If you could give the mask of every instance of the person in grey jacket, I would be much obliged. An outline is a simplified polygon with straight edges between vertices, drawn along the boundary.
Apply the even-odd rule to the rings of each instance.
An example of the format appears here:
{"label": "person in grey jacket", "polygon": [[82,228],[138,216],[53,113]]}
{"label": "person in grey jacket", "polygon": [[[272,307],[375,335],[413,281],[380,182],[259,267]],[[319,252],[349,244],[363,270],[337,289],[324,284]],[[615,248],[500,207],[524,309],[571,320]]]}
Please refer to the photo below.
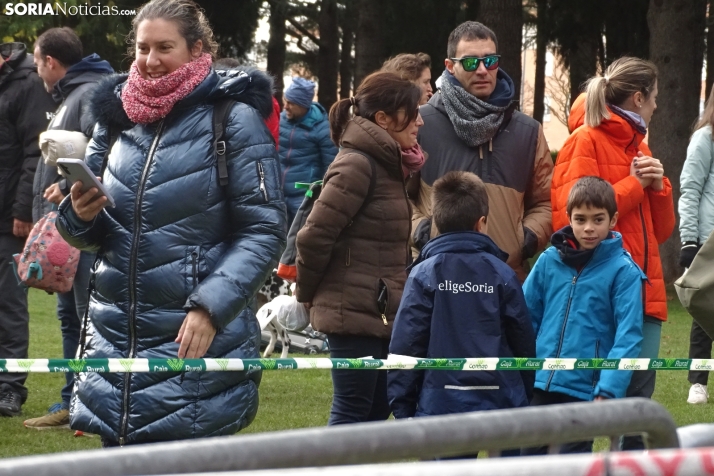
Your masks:
{"label": "person in grey jacket", "polygon": [[[687,154],[680,178],[681,194],[678,206],[680,218],[679,230],[682,243],[679,264],[686,269],[690,266],[698,251],[714,229],[714,137],[713,133],[714,117],[714,94],[710,94],[704,112],[696,124],[687,150]],[[689,359],[711,359],[712,340],[700,326],[693,319],[690,335]],[[691,404],[703,404],[708,402],[708,371],[690,371],[688,377],[691,385],[687,402]]]}
{"label": "person in grey jacket", "polygon": [[[12,261],[12,255],[22,251],[25,241],[32,227],[32,181],[40,154],[37,137],[46,127],[55,105],[50,95],[45,91],[24,43],[2,43],[0,47],[0,305],[0,358],[27,358],[29,342],[29,322],[26,287],[19,285],[13,268],[7,264]],[[23,373],[0,373],[0,416],[16,416],[20,414],[22,403],[27,399],[27,389],[24,385],[27,375]]]}
{"label": "person in grey jacket", "polygon": [[[82,42],[71,28],[50,28],[41,34],[35,42],[34,61],[47,90],[59,105],[47,131],[63,131],[80,132],[90,139],[95,123],[86,112],[90,95],[100,79],[114,72],[109,63],[95,54],[83,58]],[[57,311],[62,337],[64,358],[71,359],[75,357],[81,332],[81,324],[87,305],[90,270],[95,258],[95,253],[82,252],[80,258],[72,289],[65,293],[57,293]],[[33,189],[33,221],[36,222],[58,205],[69,192],[66,180],[60,176],[55,165],[48,165],[40,158],[37,167]],[[46,415],[26,420],[23,426],[33,429],[69,427],[69,404],[73,385],[74,373],[67,372],[65,385],[61,391],[61,400],[49,408]],[[85,157],[82,151],[78,156]]]}

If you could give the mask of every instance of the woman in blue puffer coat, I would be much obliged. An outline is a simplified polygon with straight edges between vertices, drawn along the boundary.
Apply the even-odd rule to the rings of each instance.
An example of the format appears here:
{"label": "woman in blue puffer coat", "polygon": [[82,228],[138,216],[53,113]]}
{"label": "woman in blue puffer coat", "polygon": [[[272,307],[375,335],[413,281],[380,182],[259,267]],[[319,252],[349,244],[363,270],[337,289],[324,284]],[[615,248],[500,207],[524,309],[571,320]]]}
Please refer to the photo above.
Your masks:
{"label": "woman in blue puffer coat", "polygon": [[[258,358],[259,328],[249,305],[283,250],[287,225],[275,145],[263,121],[272,111],[270,78],[258,72],[236,72],[221,79],[210,66],[216,45],[201,9],[192,0],[154,0],[143,6],[133,23],[136,58],[128,75],[113,76],[98,86],[92,103],[97,125],[85,159],[92,170],[99,174],[112,134],[119,133],[107,159],[102,181],[117,203],[115,208],[104,208],[108,199],[96,196],[96,187],[82,194],[78,182],[60,206],[59,232],[74,246],[100,253],[92,278],[87,335],[82,358]],[[105,446],[232,434],[251,423],[257,412],[260,372],[252,370],[244,372],[126,373],[87,373],[78,380],[70,409],[71,428],[101,435]],[[225,143],[228,178],[226,185],[220,184],[212,121],[215,105],[229,97],[236,101],[226,119]]]}

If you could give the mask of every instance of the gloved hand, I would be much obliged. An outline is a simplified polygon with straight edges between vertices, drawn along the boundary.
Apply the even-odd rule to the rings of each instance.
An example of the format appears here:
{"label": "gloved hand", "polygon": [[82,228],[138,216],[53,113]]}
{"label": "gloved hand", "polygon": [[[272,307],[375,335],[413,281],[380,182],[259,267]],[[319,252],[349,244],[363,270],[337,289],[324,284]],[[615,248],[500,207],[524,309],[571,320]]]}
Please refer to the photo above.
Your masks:
{"label": "gloved hand", "polygon": [[687,241],[682,244],[682,247],[680,252],[679,265],[686,268],[690,267],[693,260],[701,247],[697,242],[691,241]]}
{"label": "gloved hand", "polygon": [[524,235],[524,244],[522,250],[522,258],[527,259],[531,258],[537,253],[538,249],[538,238],[536,234],[531,230],[529,228],[523,227]]}
{"label": "gloved hand", "polygon": [[413,232],[412,237],[414,244],[415,248],[420,251],[426,244],[431,238],[432,218],[426,218],[421,221]]}

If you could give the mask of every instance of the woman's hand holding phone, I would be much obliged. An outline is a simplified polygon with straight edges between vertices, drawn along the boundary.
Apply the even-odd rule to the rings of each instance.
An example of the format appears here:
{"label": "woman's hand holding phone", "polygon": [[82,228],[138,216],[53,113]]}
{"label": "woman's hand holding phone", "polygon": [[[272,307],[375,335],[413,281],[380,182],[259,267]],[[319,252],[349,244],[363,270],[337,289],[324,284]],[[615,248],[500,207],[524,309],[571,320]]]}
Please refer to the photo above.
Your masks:
{"label": "woman's hand holding phone", "polygon": [[84,193],[81,192],[83,185],[81,181],[77,181],[72,186],[70,192],[73,210],[79,219],[86,222],[91,222],[101,211],[108,204],[108,200],[106,196],[97,196],[98,190],[95,186]]}

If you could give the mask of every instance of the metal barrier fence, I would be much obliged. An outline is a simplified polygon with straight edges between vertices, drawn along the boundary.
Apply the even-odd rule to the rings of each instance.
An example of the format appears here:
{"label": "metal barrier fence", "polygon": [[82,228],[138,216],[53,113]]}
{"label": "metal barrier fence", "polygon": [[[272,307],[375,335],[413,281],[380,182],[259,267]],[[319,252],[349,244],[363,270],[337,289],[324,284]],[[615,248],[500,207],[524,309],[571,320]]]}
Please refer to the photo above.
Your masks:
{"label": "metal barrier fence", "polygon": [[[649,449],[679,448],[676,424],[665,408],[652,400],[633,398],[627,399],[502,410],[298,430],[197,440],[11,459],[0,461],[0,475],[27,476],[92,476],[178,474],[246,470],[365,464],[472,454],[480,450],[494,451],[513,448],[572,442],[603,436],[644,433]],[[411,475],[421,465],[411,464]],[[499,461],[510,464],[505,457]]]}
{"label": "metal barrier fence", "polygon": [[714,424],[696,424],[678,428],[677,432],[680,442],[680,448],[691,448],[714,447]]}
{"label": "metal barrier fence", "polygon": [[[392,464],[289,469],[221,473],[221,476],[416,476],[502,476],[550,476],[557,475],[582,476],[691,476],[714,475],[714,447],[703,449],[673,450],[641,452],[606,453],[541,457],[505,458],[479,461],[473,460]],[[205,476],[209,473],[200,473]]]}

